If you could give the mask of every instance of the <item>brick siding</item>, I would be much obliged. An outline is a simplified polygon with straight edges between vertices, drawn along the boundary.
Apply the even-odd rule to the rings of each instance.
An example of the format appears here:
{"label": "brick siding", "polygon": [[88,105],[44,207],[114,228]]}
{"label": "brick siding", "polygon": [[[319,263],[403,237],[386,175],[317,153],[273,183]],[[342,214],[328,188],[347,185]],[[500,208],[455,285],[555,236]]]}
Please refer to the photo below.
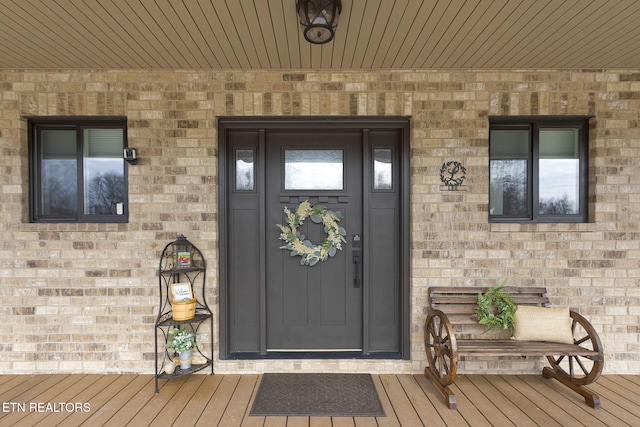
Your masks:
{"label": "brick siding", "polygon": [[[64,372],[103,373],[122,372],[153,373],[154,356],[153,327],[158,303],[157,260],[164,245],[182,232],[202,250],[208,262],[209,303],[217,313],[218,208],[216,119],[220,116],[358,116],[399,115],[411,117],[411,304],[411,360],[218,361],[216,328],[203,334],[213,333],[216,372],[258,372],[285,369],[396,372],[421,372],[425,364],[422,335],[427,287],[441,285],[492,285],[506,277],[510,286],[547,285],[554,304],[572,306],[588,317],[600,333],[606,350],[606,373],[640,373],[640,365],[640,133],[640,70],[583,71],[528,70],[327,72],[301,70],[277,72],[103,71],[0,71],[0,226],[3,238],[0,247],[0,374]],[[129,167],[129,224],[32,224],[28,222],[28,161],[26,116],[112,115],[127,116],[129,145],[138,149],[139,163]],[[593,115],[590,126],[589,195],[590,223],[581,224],[488,224],[488,115]],[[541,360],[470,360],[463,372],[484,372],[507,367],[512,372],[531,372],[540,368]],[[468,170],[464,191],[450,192],[440,184],[439,170],[444,161],[460,161]]]}

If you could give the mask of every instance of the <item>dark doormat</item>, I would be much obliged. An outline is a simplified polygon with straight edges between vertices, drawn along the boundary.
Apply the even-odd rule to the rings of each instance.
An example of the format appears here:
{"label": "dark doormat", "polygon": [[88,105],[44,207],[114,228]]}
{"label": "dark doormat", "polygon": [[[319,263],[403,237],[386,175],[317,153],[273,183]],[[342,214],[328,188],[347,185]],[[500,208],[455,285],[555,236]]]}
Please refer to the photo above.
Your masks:
{"label": "dark doormat", "polygon": [[272,374],[268,373],[263,375],[250,415],[271,416],[347,416],[351,417],[362,416],[378,417],[385,415],[370,374],[326,374],[322,373],[300,374]]}

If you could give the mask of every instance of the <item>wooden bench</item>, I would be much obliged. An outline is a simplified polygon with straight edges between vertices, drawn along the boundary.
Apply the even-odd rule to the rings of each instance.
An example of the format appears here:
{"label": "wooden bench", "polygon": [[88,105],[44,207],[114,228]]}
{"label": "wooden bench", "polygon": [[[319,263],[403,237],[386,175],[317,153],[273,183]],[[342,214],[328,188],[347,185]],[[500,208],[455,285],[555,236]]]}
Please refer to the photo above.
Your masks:
{"label": "wooden bench", "polygon": [[[459,361],[466,357],[504,356],[509,357],[546,357],[550,365],[542,369],[543,378],[554,378],[571,389],[583,396],[587,404],[596,409],[600,408],[600,398],[584,386],[594,382],[599,378],[604,365],[602,344],[594,328],[584,317],[572,310],[570,311],[574,344],[533,341],[522,341],[510,339],[508,331],[501,333],[487,332],[485,326],[479,325],[474,316],[478,293],[485,293],[488,287],[430,287],[428,291],[429,310],[425,325],[425,347],[429,366],[425,368],[425,373],[434,383],[447,400],[450,409],[456,409],[456,398],[449,386],[455,381]],[[516,305],[550,306],[545,287],[504,287]]]}

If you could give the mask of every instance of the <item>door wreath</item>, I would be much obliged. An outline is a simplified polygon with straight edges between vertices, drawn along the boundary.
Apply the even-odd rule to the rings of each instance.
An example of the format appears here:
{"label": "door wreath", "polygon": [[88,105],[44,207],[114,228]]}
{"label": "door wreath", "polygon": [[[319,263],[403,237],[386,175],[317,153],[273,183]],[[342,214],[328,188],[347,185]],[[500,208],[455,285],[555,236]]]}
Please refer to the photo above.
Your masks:
{"label": "door wreath", "polygon": [[[287,218],[287,222],[288,226],[277,224],[282,232],[278,238],[286,242],[280,249],[286,249],[291,251],[291,256],[301,256],[300,263],[302,265],[314,266],[320,261],[324,261],[336,254],[338,250],[342,250],[342,244],[345,243],[346,230],[337,223],[343,218],[341,213],[328,210],[322,205],[311,205],[308,200],[299,204],[294,213],[285,206],[284,211]],[[308,217],[315,223],[324,225],[324,231],[328,235],[321,244],[315,245],[310,241],[305,239],[305,235],[301,234],[298,229],[304,222]]]}

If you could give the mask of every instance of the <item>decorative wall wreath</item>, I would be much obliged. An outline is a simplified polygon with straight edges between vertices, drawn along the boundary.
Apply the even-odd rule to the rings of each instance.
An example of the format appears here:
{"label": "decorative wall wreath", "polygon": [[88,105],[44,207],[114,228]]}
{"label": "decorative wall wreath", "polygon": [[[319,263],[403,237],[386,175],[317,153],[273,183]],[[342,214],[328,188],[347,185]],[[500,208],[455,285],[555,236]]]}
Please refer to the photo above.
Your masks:
{"label": "decorative wall wreath", "polygon": [[448,186],[452,188],[456,187],[461,186],[466,179],[466,175],[467,171],[465,167],[460,163],[456,161],[451,161],[443,163],[440,172],[440,178],[443,183]]}
{"label": "decorative wall wreath", "polygon": [[501,329],[510,329],[512,332],[515,319],[515,314],[517,310],[517,305],[513,302],[508,293],[503,291],[506,280],[493,287],[488,289],[484,294],[478,293],[478,301],[475,310],[476,318],[480,324],[487,326],[488,330]]}
{"label": "decorative wall wreath", "polygon": [[[342,250],[342,244],[345,243],[346,230],[337,223],[343,218],[341,213],[328,210],[322,205],[311,205],[307,200],[298,205],[295,213],[291,212],[286,206],[284,212],[287,218],[288,226],[277,224],[282,232],[278,238],[286,242],[286,245],[280,247],[280,249],[286,249],[291,251],[291,256],[301,256],[300,263],[302,265],[314,266],[319,262],[324,261],[336,254],[337,250]],[[321,244],[315,245],[310,241],[305,239],[305,236],[298,231],[298,227],[302,225],[306,218],[310,218],[315,223],[324,225],[324,231],[328,235]]]}

